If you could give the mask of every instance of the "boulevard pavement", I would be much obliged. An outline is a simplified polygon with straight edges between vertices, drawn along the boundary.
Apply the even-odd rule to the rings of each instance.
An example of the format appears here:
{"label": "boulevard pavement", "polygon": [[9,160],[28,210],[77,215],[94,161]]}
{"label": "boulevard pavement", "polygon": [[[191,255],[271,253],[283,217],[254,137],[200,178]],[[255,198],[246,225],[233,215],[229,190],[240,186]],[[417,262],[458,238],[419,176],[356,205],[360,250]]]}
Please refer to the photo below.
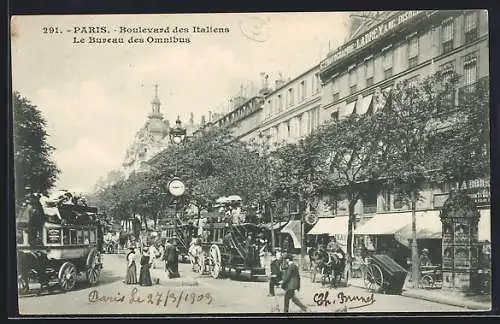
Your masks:
{"label": "boulevard pavement", "polygon": [[[121,255],[106,254],[100,282],[96,287],[88,287],[84,282],[70,292],[63,293],[57,290],[37,296],[35,286],[34,293],[19,298],[19,310],[22,315],[62,314],[89,315],[104,315],[125,314],[129,315],[148,314],[196,314],[275,313],[283,310],[283,290],[277,287],[277,297],[268,297],[268,282],[249,282],[226,279],[217,279],[193,273],[189,264],[180,264],[179,269],[182,277],[178,279],[168,279],[163,269],[152,269],[152,278],[159,277],[160,283],[147,288],[136,285],[127,285],[123,283],[126,267],[125,258]],[[303,275],[300,292],[296,294],[309,308],[309,312],[337,312],[344,309],[348,313],[383,312],[462,312],[468,309],[395,295],[372,294],[360,287],[334,288],[322,287],[321,283],[313,283]],[[291,302],[290,313],[297,313],[301,311]]]}

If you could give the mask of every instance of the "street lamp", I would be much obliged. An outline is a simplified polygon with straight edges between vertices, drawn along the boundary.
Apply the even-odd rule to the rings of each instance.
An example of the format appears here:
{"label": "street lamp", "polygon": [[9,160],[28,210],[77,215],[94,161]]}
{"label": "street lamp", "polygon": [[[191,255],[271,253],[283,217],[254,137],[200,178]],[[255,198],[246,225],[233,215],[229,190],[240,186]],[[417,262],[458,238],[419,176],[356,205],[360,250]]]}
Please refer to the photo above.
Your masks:
{"label": "street lamp", "polygon": [[[178,146],[183,144],[186,138],[186,129],[181,126],[181,121],[179,116],[177,116],[176,125],[175,127],[169,130],[169,137],[172,144],[176,145],[175,156],[175,171],[173,179],[171,179],[168,185],[168,189],[171,195],[174,196],[175,202],[175,208],[176,218],[180,217],[178,216],[179,207],[179,201],[184,194],[185,190],[185,185],[177,175],[178,163]],[[177,218],[174,224],[175,231],[177,234]]]}
{"label": "street lamp", "polygon": [[[263,133],[259,133],[259,137],[261,140],[263,146],[262,148],[262,152],[264,155],[266,159],[266,166],[267,170],[266,171],[267,183],[270,187],[271,183],[272,171],[269,164],[270,164],[270,160],[268,155],[269,153],[269,141],[271,137],[269,134],[265,135]],[[269,201],[269,208],[271,228],[271,244],[272,252],[276,251],[275,250],[275,237],[274,228],[273,209],[272,211],[273,207],[272,208],[273,202],[271,198]],[[262,140],[265,138],[263,142]]]}
{"label": "street lamp", "polygon": [[175,145],[179,145],[183,143],[186,137],[186,129],[181,127],[181,122],[179,117],[178,115],[176,122],[176,126],[173,128],[171,128],[169,133],[170,141]]}

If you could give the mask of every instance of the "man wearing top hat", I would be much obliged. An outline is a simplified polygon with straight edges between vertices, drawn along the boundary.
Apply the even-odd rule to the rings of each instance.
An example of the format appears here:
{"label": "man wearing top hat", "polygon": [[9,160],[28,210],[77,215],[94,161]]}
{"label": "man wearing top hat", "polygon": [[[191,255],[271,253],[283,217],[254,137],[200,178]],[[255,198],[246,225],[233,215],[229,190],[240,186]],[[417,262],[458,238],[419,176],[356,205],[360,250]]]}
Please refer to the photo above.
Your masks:
{"label": "man wearing top hat", "polygon": [[293,262],[293,258],[291,254],[288,254],[284,257],[288,264],[283,280],[281,283],[282,288],[285,290],[284,301],[284,312],[288,314],[290,300],[300,307],[302,311],[307,312],[308,310],[306,306],[296,297],[295,292],[296,290],[300,290],[300,275],[298,266]]}

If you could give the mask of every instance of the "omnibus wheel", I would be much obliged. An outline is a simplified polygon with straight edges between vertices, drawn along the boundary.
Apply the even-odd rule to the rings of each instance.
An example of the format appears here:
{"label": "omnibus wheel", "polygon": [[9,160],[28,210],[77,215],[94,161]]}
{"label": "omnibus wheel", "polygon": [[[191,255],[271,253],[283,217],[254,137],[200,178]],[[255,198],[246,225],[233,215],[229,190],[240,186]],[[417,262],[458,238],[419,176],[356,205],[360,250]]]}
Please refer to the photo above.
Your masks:
{"label": "omnibus wheel", "polygon": [[77,274],[76,268],[74,264],[70,262],[65,262],[61,267],[58,274],[59,284],[61,288],[65,291],[69,291],[72,290],[75,286],[76,282]]}

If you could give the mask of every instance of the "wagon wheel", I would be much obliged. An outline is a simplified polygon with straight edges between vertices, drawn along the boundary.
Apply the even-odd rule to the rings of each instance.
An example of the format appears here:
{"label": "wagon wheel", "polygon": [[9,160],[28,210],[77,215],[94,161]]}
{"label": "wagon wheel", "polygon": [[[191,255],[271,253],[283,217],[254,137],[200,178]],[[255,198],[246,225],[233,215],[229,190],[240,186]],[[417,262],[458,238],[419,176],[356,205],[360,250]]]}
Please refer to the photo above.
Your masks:
{"label": "wagon wheel", "polygon": [[24,277],[20,276],[18,279],[18,291],[20,295],[23,294],[27,294],[29,291],[29,286],[28,282]]}
{"label": "wagon wheel", "polygon": [[427,288],[425,289],[433,288],[434,286],[434,280],[432,276],[430,275],[424,275],[420,280],[422,288]]}
{"label": "wagon wheel", "polygon": [[216,279],[219,277],[221,270],[221,256],[219,247],[216,245],[212,245],[210,248],[210,257],[212,262],[212,266],[210,270],[211,276]]}
{"label": "wagon wheel", "polygon": [[384,282],[383,279],[383,275],[381,270],[380,267],[375,264],[368,264],[366,270],[364,277],[364,282],[365,286],[368,290],[376,292],[377,291],[382,288]]}
{"label": "wagon wheel", "polygon": [[97,284],[99,280],[100,276],[101,269],[102,267],[101,256],[98,250],[94,248],[90,251],[90,252],[87,257],[86,266],[87,266],[86,270],[87,278],[88,283],[92,286]]}
{"label": "wagon wheel", "polygon": [[58,274],[59,283],[61,288],[65,291],[69,291],[75,287],[77,274],[76,268],[74,264],[70,262],[65,262],[61,267]]}

